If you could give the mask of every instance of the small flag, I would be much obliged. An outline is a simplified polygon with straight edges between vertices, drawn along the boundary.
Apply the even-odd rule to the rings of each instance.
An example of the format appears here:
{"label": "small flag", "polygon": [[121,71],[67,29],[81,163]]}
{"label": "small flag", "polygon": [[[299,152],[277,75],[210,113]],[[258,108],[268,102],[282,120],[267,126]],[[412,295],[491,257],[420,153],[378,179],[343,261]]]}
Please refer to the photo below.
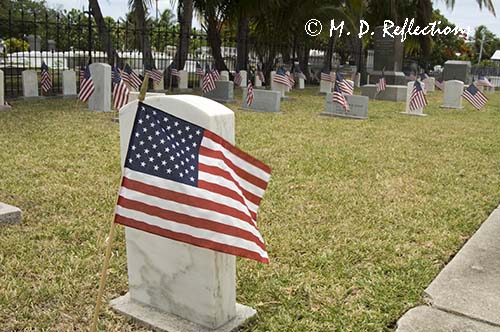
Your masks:
{"label": "small flag", "polygon": [[145,74],[149,74],[149,76],[153,81],[156,84],[160,83],[163,78],[163,71],[161,70],[156,69],[152,68],[152,66],[148,64],[145,64]]}
{"label": "small flag", "polygon": [[338,84],[338,86],[341,92],[350,95],[352,95],[354,91],[354,87],[345,79],[344,78],[342,74],[338,73],[336,73],[336,84]]}
{"label": "small flag", "polygon": [[52,87],[52,81],[48,66],[44,63],[46,62],[42,62],[41,69],[41,85],[42,91],[46,93],[50,91]]}
{"label": "small flag", "polygon": [[492,88],[494,88],[494,85],[484,76],[482,75],[481,74],[476,82],[476,84],[479,86],[484,86]]}
{"label": "small flag", "polygon": [[333,76],[330,72],[327,67],[324,67],[321,72],[320,79],[326,81],[330,82],[334,82],[335,81]]}
{"label": "small flag", "polygon": [[488,102],[488,98],[480,91],[477,88],[474,84],[470,84],[464,91],[463,93],[463,97],[472,104],[475,108],[479,110],[483,108],[487,103]]}
{"label": "small flag", "polygon": [[250,80],[249,79],[247,87],[247,91],[246,102],[247,106],[250,106],[252,104],[254,97],[254,92],[252,84]]}
{"label": "small flag", "polygon": [[212,76],[212,77],[214,81],[220,80],[220,76],[221,77],[219,72],[213,63],[212,68],[211,72]]}
{"label": "small flag", "polygon": [[170,66],[170,72],[171,76],[174,76],[180,78],[180,76],[179,71],[178,71],[175,63],[173,61]]}
{"label": "small flag", "polygon": [[122,79],[123,81],[127,83],[133,88],[136,90],[139,90],[142,84],[142,80],[140,78],[132,69],[128,64],[125,64],[125,66],[121,73]]}
{"label": "small flag", "polygon": [[275,83],[281,84],[286,86],[290,86],[290,82],[286,73],[285,69],[282,66],[278,68],[274,76],[273,81]]}
{"label": "small flag", "polygon": [[257,73],[256,73],[259,78],[259,80],[263,83],[265,83],[265,76],[263,72],[260,64],[258,64],[257,67]]}
{"label": "small flag", "polygon": [[124,105],[128,103],[130,92],[128,88],[122,79],[120,74],[116,68],[114,68],[113,79],[113,106],[118,110]]}
{"label": "small flag", "polygon": [[386,90],[386,82],[385,78],[384,71],[382,71],[382,75],[379,79],[379,81],[377,85],[377,93],[381,92]]}
{"label": "small flag", "polygon": [[216,89],[216,84],[209,67],[208,68],[208,64],[206,67],[206,72],[202,82],[202,91],[204,94]]}
{"label": "small flag", "polygon": [[419,76],[420,80],[423,81],[428,78],[430,77],[424,72],[422,73],[420,73]]}
{"label": "small flag", "polygon": [[80,83],[79,99],[83,101],[83,102],[87,102],[90,97],[93,93],[95,89],[94,84],[89,68],[89,66],[86,66],[84,70],[83,78]]}
{"label": "small flag", "polygon": [[296,66],[294,70],[294,72],[296,76],[297,77],[301,79],[306,80],[306,77],[299,67],[300,66]]}
{"label": "small flag", "polygon": [[434,85],[435,84],[436,87],[440,90],[444,91],[444,82],[440,81],[439,82],[436,78]]}
{"label": "small flag", "polygon": [[416,81],[415,79],[413,88],[411,92],[409,103],[409,109],[412,111],[422,108],[423,108],[427,105],[427,101],[423,90],[421,84],[417,79]]}
{"label": "small flag", "polygon": [[289,81],[289,87],[292,88],[293,88],[295,84],[295,80],[292,74],[288,71],[286,71],[286,74]]}
{"label": "small flag", "polygon": [[163,237],[224,253],[252,259],[267,264],[269,260],[264,241],[257,227],[256,221],[258,208],[270,179],[271,168],[237,148],[213,132],[146,104],[139,102],[128,147],[114,222]]}
{"label": "small flag", "polygon": [[196,74],[199,76],[203,77],[205,73],[203,70],[203,69],[199,63],[197,61],[196,66]]}
{"label": "small flag", "polygon": [[242,78],[239,70],[236,70],[234,77],[234,85],[236,86],[240,86],[242,81]]}
{"label": "small flag", "polygon": [[337,81],[334,85],[333,91],[332,92],[332,96],[333,102],[335,102],[339,104],[344,108],[344,112],[350,111],[349,110],[349,105],[346,98],[342,92],[341,91],[338,83]]}
{"label": "small flag", "polygon": [[81,83],[84,78],[85,72],[85,68],[87,67],[80,67],[79,76],[80,85],[81,87]]}

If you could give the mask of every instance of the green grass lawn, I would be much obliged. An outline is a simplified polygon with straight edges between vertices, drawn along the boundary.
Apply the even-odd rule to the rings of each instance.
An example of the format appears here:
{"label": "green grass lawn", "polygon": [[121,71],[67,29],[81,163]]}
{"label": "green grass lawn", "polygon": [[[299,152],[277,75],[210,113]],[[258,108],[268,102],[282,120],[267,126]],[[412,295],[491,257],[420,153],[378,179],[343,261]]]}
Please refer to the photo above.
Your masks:
{"label": "green grass lawn", "polygon": [[[243,331],[393,331],[397,320],[406,310],[423,302],[423,290],[500,202],[500,94],[493,95],[485,111],[476,111],[464,101],[465,110],[441,110],[442,93],[436,92],[429,97],[428,117],[423,118],[401,115],[405,104],[380,101],[369,101],[369,120],[361,121],[321,117],[325,99],[316,89],[290,93],[294,100],[282,102],[282,114],[243,112],[232,106],[236,113],[236,144],[273,168],[272,179],[260,210],[259,225],[268,246],[270,265],[262,265],[249,260],[237,259],[237,301],[258,309],[258,316]],[[73,100],[14,101],[15,111],[0,113],[0,201],[20,207],[23,211],[23,224],[0,228],[0,331],[80,331],[88,329],[94,307],[106,239],[120,181],[118,124],[110,121],[114,114],[90,113],[83,106],[75,107]],[[101,331],[148,331],[109,309],[108,301],[127,292],[126,256],[123,229],[120,225],[114,246],[100,325]]]}

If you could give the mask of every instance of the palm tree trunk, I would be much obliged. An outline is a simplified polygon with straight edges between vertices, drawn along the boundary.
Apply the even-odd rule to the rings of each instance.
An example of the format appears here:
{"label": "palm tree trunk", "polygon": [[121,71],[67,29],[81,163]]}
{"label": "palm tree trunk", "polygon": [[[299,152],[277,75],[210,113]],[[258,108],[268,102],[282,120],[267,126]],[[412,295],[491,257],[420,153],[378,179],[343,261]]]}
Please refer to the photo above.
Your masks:
{"label": "palm tree trunk", "polygon": [[329,39],[327,51],[326,55],[324,59],[324,67],[327,67],[328,70],[331,71],[331,65],[334,51],[336,44],[338,33],[336,29],[335,32]]}
{"label": "palm tree trunk", "polygon": [[[430,0],[418,0],[417,19],[417,26],[424,26],[428,25],[431,18],[432,12],[432,4]],[[424,63],[421,63],[421,65],[428,65],[429,58],[431,51],[431,45],[432,41],[429,35],[420,35],[421,50],[422,54],[422,59]]]}
{"label": "palm tree trunk", "polygon": [[237,59],[236,68],[243,70],[247,70],[248,62],[248,50],[247,46],[249,30],[249,24],[250,20],[248,16],[247,18],[241,10],[240,12],[237,29]]}
{"label": "palm tree trunk", "polygon": [[193,13],[193,0],[182,0],[178,5],[183,7],[179,16],[178,14],[178,19],[180,27],[180,31],[177,51],[175,56],[177,68],[183,69],[187,60],[189,51],[190,37]]}
{"label": "palm tree trunk", "polygon": [[229,71],[225,63],[221,53],[221,47],[222,43],[220,35],[220,32],[218,28],[218,22],[216,18],[215,11],[214,7],[208,7],[205,14],[206,15],[207,27],[207,36],[208,42],[211,48],[212,56],[213,56],[216,68],[220,71],[224,70]]}
{"label": "palm tree trunk", "polygon": [[96,22],[98,29],[99,37],[101,42],[107,53],[107,60],[109,65],[114,65],[115,61],[116,56],[116,63],[121,66],[121,60],[118,55],[116,51],[115,47],[112,41],[99,5],[98,0],[89,0],[90,11]]}
{"label": "palm tree trunk", "polygon": [[134,0],[134,5],[136,20],[138,24],[138,28],[140,33],[140,37],[143,55],[143,63],[154,67],[154,64],[151,47],[149,35],[146,24],[146,14],[143,1],[141,0]]}

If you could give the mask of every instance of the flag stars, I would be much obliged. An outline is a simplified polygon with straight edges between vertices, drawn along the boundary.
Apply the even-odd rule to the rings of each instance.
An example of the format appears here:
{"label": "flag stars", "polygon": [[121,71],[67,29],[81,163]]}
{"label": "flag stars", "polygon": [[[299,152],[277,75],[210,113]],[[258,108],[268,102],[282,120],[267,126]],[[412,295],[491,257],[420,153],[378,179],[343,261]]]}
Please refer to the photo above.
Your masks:
{"label": "flag stars", "polygon": [[144,152],[146,154],[148,154],[150,150],[149,149],[145,149]]}
{"label": "flag stars", "polygon": [[166,117],[164,117],[163,120],[164,122],[168,122],[168,118]]}
{"label": "flag stars", "polygon": [[199,131],[198,129],[196,132],[196,135],[200,135],[201,133],[200,129]]}
{"label": "flag stars", "polygon": [[173,161],[175,160],[175,157],[174,156],[170,156],[170,160]]}
{"label": "flag stars", "polygon": [[167,165],[167,161],[165,160],[162,161],[162,166],[163,166]]}
{"label": "flag stars", "polygon": [[174,167],[175,169],[179,169],[179,165],[177,164],[175,164]]}
{"label": "flag stars", "polygon": [[174,122],[174,126],[176,126],[176,127],[180,124],[177,122],[178,121]]}
{"label": "flag stars", "polygon": [[155,131],[155,135],[158,136],[160,135],[160,131],[156,130],[158,131]]}
{"label": "flag stars", "polygon": [[154,160],[153,156],[152,158],[151,156],[149,159],[150,162],[153,162]]}
{"label": "flag stars", "polygon": [[161,151],[160,153],[159,151],[157,154],[157,157],[161,157],[162,155]]}
{"label": "flag stars", "polygon": [[136,150],[136,146],[134,145],[132,145],[131,149],[134,150]]}
{"label": "flag stars", "polygon": [[155,165],[154,168],[155,171],[158,171],[159,170],[159,166],[157,165]]}
{"label": "flag stars", "polygon": [[137,131],[135,134],[135,137],[139,137],[140,135]]}
{"label": "flag stars", "polygon": [[141,154],[136,154],[136,158],[139,159],[141,158]]}
{"label": "flag stars", "polygon": [[158,145],[154,144],[152,145],[153,149],[156,149],[158,147],[156,146]]}
{"label": "flag stars", "polygon": [[134,161],[132,160],[134,159],[130,158],[128,159],[129,163],[132,163]]}
{"label": "flag stars", "polygon": [[153,137],[152,139],[152,136],[148,136],[148,140],[151,141],[152,141]]}
{"label": "flag stars", "polygon": [[150,125],[153,129],[155,127],[155,123],[152,122]]}
{"label": "flag stars", "polygon": [[162,138],[160,141],[161,144],[164,144],[165,142],[164,138],[163,140]]}
{"label": "flag stars", "polygon": [[181,178],[185,176],[184,175],[183,173],[179,173],[179,175]]}
{"label": "flag stars", "polygon": [[144,134],[146,132],[147,132],[148,129],[145,127],[143,129]]}
{"label": "flag stars", "polygon": [[146,114],[145,118],[148,119],[150,118],[150,115],[148,114]]}
{"label": "flag stars", "polygon": [[138,121],[139,124],[142,124],[143,122],[142,118],[141,120],[140,118]]}
{"label": "flag stars", "polygon": [[141,166],[144,167],[146,166],[146,163],[145,162],[141,162]]}
{"label": "flag stars", "polygon": [[187,125],[185,128],[186,131],[189,131],[190,129],[189,125],[188,127]]}
{"label": "flag stars", "polygon": [[140,145],[142,145],[140,146],[144,145],[144,141],[140,141],[139,144]]}
{"label": "flag stars", "polygon": [[183,134],[182,133],[182,130],[178,130],[177,133],[179,135]]}
{"label": "flag stars", "polygon": [[195,142],[191,144],[193,145],[191,146],[196,147],[197,145],[197,143]]}
{"label": "flag stars", "polygon": [[189,134],[191,135],[188,135],[188,138],[191,139],[193,138],[193,135]]}

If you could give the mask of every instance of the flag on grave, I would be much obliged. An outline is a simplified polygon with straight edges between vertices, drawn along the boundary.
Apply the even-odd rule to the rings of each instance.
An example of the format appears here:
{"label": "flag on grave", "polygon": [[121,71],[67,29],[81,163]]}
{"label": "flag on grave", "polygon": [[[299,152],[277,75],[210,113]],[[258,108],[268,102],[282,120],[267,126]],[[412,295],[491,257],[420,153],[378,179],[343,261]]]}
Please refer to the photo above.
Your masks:
{"label": "flag on grave", "polygon": [[289,87],[290,86],[290,82],[286,74],[286,72],[285,70],[282,66],[278,68],[274,76],[273,81],[275,83],[281,84]]}
{"label": "flag on grave", "polygon": [[424,80],[430,77],[424,72],[423,72],[419,74],[419,77],[422,82]]}
{"label": "flag on grave", "polygon": [[257,66],[257,75],[262,83],[265,83],[265,77],[261,67],[259,63]]}
{"label": "flag on grave", "polygon": [[295,75],[300,79],[306,80],[306,77],[301,70],[299,66],[295,66],[294,71]]}
{"label": "flag on grave", "polygon": [[286,73],[289,83],[289,87],[292,88],[294,87],[295,83],[295,78],[294,80],[293,74],[292,74],[288,71],[286,71]]}
{"label": "flag on grave", "polygon": [[239,69],[237,69],[234,76],[234,80],[233,81],[235,86],[239,86],[241,85],[242,77],[240,73]]}
{"label": "flag on grave", "polygon": [[216,89],[216,85],[211,71],[208,65],[206,65],[206,71],[202,81],[202,91],[204,94]]}
{"label": "flag on grave", "polygon": [[343,77],[343,75],[337,72],[336,75],[336,85],[337,83],[340,90],[340,91],[346,94],[351,95],[353,94],[354,90],[353,86]]}
{"label": "flag on grave", "polygon": [[383,69],[382,71],[382,75],[379,79],[378,83],[377,84],[377,93],[381,92],[386,90],[386,81]]}
{"label": "flag on grave", "polygon": [[139,90],[142,84],[142,80],[140,78],[132,69],[128,64],[125,64],[125,65],[121,73],[122,79],[127,83],[133,88],[136,90]]}
{"label": "flag on grave", "polygon": [[160,236],[225,253],[252,259],[265,263],[269,262],[265,244],[256,224],[257,209],[270,179],[270,168],[261,162],[235,147],[213,132],[146,104],[139,102],[128,148],[115,216],[116,223],[148,232]]}
{"label": "flag on grave", "polygon": [[344,95],[340,89],[338,82],[335,82],[334,87],[332,93],[332,98],[333,102],[335,102],[339,104],[344,108],[344,112],[350,111],[349,110],[349,105]]}
{"label": "flag on grave", "polygon": [[128,103],[130,92],[124,81],[122,79],[120,74],[117,69],[117,68],[114,67],[113,74],[113,106],[118,110],[124,105]]}
{"label": "flag on grave", "polygon": [[412,111],[425,107],[427,104],[427,100],[425,96],[424,91],[422,88],[421,84],[417,79],[416,81],[415,79],[413,88],[410,95],[409,105],[409,109]]}
{"label": "flag on grave", "polygon": [[246,101],[246,105],[249,106],[252,104],[254,97],[254,93],[253,86],[250,80],[249,79],[247,86],[247,92]]}
{"label": "flag on grave", "polygon": [[196,74],[201,77],[203,77],[205,73],[203,70],[203,69],[199,63],[197,61],[196,66]]}
{"label": "flag on grave", "polygon": [[220,80],[220,76],[221,77],[219,72],[215,66],[215,64],[213,64],[212,67],[211,71],[212,77],[214,81]]}
{"label": "flag on grave", "polygon": [[477,78],[479,79],[475,82],[480,86],[484,86],[492,88],[494,88],[494,86],[485,76],[481,75]]}
{"label": "flag on grave", "polygon": [[151,65],[147,64],[144,65],[145,69],[145,74],[149,74],[149,76],[153,81],[156,84],[160,83],[163,78],[163,71],[158,69],[154,69]]}
{"label": "flag on grave", "polygon": [[334,77],[330,72],[330,70],[326,67],[324,67],[321,72],[320,79],[326,81],[331,82],[335,82]]}
{"label": "flag on grave", "polygon": [[50,91],[52,87],[52,81],[51,76],[49,72],[49,68],[48,67],[44,61],[42,61],[41,70],[41,85],[42,91],[46,93]]}
{"label": "flag on grave", "polygon": [[176,65],[173,61],[170,66],[170,72],[171,76],[174,76],[180,78],[180,74],[178,70],[177,69]]}
{"label": "flag on grave", "polygon": [[472,83],[465,89],[463,93],[463,97],[472,104],[475,108],[479,110],[483,108],[487,103],[488,102],[488,98]]}
{"label": "flag on grave", "polygon": [[90,97],[93,93],[95,89],[93,80],[90,71],[88,64],[83,71],[83,77],[80,83],[79,99],[83,101],[83,102],[87,102]]}
{"label": "flag on grave", "polygon": [[440,90],[444,91],[444,82],[440,81],[439,82],[436,78],[434,85],[435,83],[436,88],[438,88]]}

